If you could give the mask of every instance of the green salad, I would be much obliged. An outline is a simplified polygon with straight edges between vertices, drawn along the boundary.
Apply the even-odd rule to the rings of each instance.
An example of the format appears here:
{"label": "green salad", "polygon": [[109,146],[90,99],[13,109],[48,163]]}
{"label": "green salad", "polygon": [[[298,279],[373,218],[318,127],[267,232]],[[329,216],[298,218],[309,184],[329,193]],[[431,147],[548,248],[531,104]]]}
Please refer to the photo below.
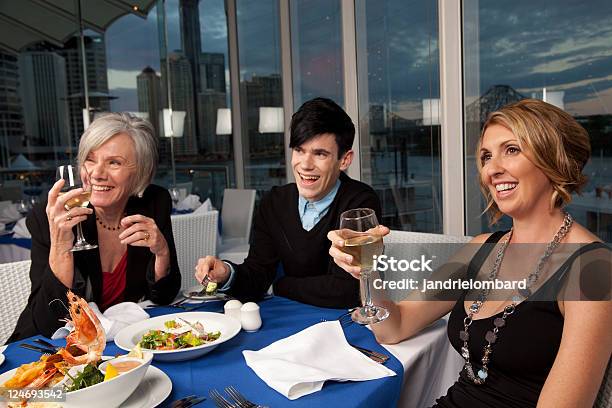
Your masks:
{"label": "green salad", "polygon": [[150,330],[143,335],[139,343],[140,347],[151,350],[174,350],[200,346],[218,339],[221,335],[220,331],[212,332],[206,332],[202,324],[198,322],[182,324],[174,320],[169,320],[164,323],[165,328],[161,330]]}
{"label": "green salad", "polygon": [[72,384],[66,388],[67,392],[77,391],[102,382],[104,381],[104,376],[98,369],[96,363],[90,363],[85,366],[83,370],[73,377],[69,374],[66,375],[72,380]]}

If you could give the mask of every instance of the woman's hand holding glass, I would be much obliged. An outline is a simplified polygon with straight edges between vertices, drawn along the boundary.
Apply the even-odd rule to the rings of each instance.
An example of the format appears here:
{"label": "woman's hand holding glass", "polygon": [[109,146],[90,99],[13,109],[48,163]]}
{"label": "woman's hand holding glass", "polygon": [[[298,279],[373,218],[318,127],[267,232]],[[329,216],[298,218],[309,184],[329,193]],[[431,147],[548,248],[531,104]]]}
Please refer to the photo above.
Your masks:
{"label": "woman's hand holding glass", "polygon": [[[62,191],[56,193],[62,196],[77,189],[78,192],[70,195],[64,202],[64,208],[67,213],[66,221],[70,221],[74,218],[72,213],[73,209],[81,207],[86,208],[89,204],[92,186],[88,179],[88,173],[83,170],[78,164],[70,164],[66,165],[62,165],[57,168],[57,179],[64,180]],[[77,224],[77,237],[76,241],[70,251],[77,251],[95,249],[98,245],[88,243],[84,237],[81,224],[79,221]],[[81,175],[85,179],[81,181]]]}
{"label": "woman's hand holding glass", "polygon": [[70,208],[66,210],[68,202],[72,202],[76,199],[81,196],[83,192],[83,188],[76,188],[64,193],[60,193],[66,183],[64,179],[59,179],[53,186],[48,194],[48,200],[46,208],[46,212],[49,222],[51,243],[51,247],[58,250],[62,253],[71,251],[73,247],[74,236],[73,232],[73,228],[81,222],[86,220],[88,215],[93,213],[92,209],[78,206]]}
{"label": "woman's hand holding glass", "polygon": [[372,301],[371,290],[371,276],[373,265],[373,258],[382,254],[383,250],[382,237],[379,233],[378,223],[375,212],[368,208],[360,208],[343,212],[340,217],[340,229],[336,232],[342,239],[342,252],[346,252],[340,263],[348,264],[350,259],[350,273],[356,276],[357,270],[352,267],[359,268],[360,289],[363,306],[355,310],[352,315],[353,321],[360,324],[371,324],[379,322],[390,316],[388,310],[383,307],[374,305]]}
{"label": "woman's hand holding glass", "polygon": [[[360,279],[361,273],[361,266],[354,264],[354,260],[353,256],[347,253],[345,247],[345,238],[343,238],[341,230],[333,230],[327,233],[327,237],[331,242],[332,244],[329,250],[329,254],[337,265],[357,279]],[[380,225],[367,232],[382,237],[386,236],[390,232],[389,228],[381,225]]]}

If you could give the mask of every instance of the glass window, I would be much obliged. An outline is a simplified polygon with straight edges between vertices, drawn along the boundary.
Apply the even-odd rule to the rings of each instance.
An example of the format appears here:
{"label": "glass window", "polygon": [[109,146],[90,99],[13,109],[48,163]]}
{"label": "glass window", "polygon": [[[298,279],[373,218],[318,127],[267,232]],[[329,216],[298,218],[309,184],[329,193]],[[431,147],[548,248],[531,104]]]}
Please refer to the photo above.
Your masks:
{"label": "glass window", "polygon": [[290,4],[291,20],[291,47],[293,79],[293,97],[295,109],[308,100],[317,97],[326,97],[331,99],[341,106],[344,106],[342,41],[341,8],[339,0],[292,0]]}
{"label": "glass window", "polygon": [[[173,151],[176,170],[176,186],[199,196],[202,201],[209,197],[215,207],[221,208],[223,190],[234,185],[233,154],[231,125],[226,124],[231,104],[229,85],[229,68],[226,14],[224,0],[171,0],[166,2],[166,18],[168,30],[167,52],[162,57],[161,72],[168,71],[169,84],[162,83],[162,89],[169,89],[170,103],[163,102],[165,108],[172,108],[175,115],[178,111],[184,119],[182,136],[171,138],[163,137],[166,160],[161,159],[167,166],[171,165]],[[158,178],[163,179],[166,185],[173,184],[171,168],[167,167],[165,172],[158,171]],[[219,117],[223,123],[218,123]]]}
{"label": "glass window", "polygon": [[278,0],[237,0],[237,24],[239,57],[242,138],[244,157],[244,166],[245,188],[251,188],[260,191],[268,191],[272,186],[285,184],[286,178],[284,147],[284,131],[281,70],[279,14]]}
{"label": "glass window", "polygon": [[575,117],[589,133],[591,138],[592,156],[584,171],[590,179],[582,196],[575,195],[568,209],[577,220],[605,241],[612,241],[612,145],[608,142],[612,136],[612,56],[610,52],[612,3],[605,0],[595,0],[587,3],[568,0],[556,0],[497,2],[466,0],[463,5],[465,80],[464,108],[466,132],[466,216],[467,234],[473,235],[493,229],[508,228],[510,221],[506,217],[498,224],[489,229],[486,217],[479,216],[485,207],[479,190],[474,151],[482,125],[488,113],[504,105],[527,97],[545,100],[563,109]]}
{"label": "glass window", "polygon": [[437,3],[432,1],[400,0],[357,0],[356,5],[357,57],[358,63],[361,168],[362,180],[375,188],[383,206],[382,223],[394,229],[430,232],[442,232],[442,215],[440,163],[439,80],[438,28]]}

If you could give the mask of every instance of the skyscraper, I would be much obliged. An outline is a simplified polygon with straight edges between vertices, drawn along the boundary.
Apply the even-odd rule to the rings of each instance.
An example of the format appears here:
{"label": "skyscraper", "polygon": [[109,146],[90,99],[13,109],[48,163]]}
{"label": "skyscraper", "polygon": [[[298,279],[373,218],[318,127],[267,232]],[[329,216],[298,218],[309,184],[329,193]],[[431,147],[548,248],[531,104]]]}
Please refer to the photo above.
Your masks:
{"label": "skyscraper", "polygon": [[20,89],[24,111],[25,127],[25,133],[33,145],[44,146],[70,146],[70,140],[69,133],[66,75],[66,67],[64,58],[52,51],[29,51],[21,54],[19,59]]}
{"label": "skyscraper", "polygon": [[201,53],[199,58],[200,70],[200,82],[201,86],[200,91],[207,89],[212,89],[218,92],[226,93],[225,70],[225,59],[223,53]]}
{"label": "skyscraper", "polygon": [[224,156],[228,156],[230,147],[227,135],[220,136],[216,134],[216,129],[217,109],[227,107],[226,96],[225,69],[225,58],[223,53],[202,53],[200,56],[200,82],[202,87],[198,95],[197,105],[198,133],[199,149],[204,152],[218,154]]}
{"label": "skyscraper", "polygon": [[276,74],[272,74],[267,76],[254,76],[249,80],[240,82],[241,100],[246,101],[247,109],[243,109],[242,114],[242,120],[243,128],[243,133],[249,136],[243,140],[244,150],[254,156],[268,158],[283,156],[284,137],[282,133],[267,133],[263,134],[259,133],[259,107],[282,107],[282,81],[280,75]]}
{"label": "skyscraper", "polygon": [[19,145],[24,134],[23,113],[20,97],[18,93],[19,80],[19,69],[17,57],[14,55],[0,51],[0,94],[5,97],[0,99],[0,167],[8,167],[10,163],[10,151],[12,146]]}
{"label": "skyscraper", "polygon": [[190,63],[186,57],[179,52],[169,53],[168,59],[169,61],[170,95],[173,110],[186,112],[183,137],[175,139],[174,143],[176,155],[195,155],[198,151],[198,147],[196,137],[196,122],[194,101],[195,99],[193,92],[193,80]]}
{"label": "skyscraper", "polygon": [[141,112],[145,112],[149,114],[149,119],[155,130],[156,135],[160,135],[159,130],[159,116],[161,108],[161,79],[154,69],[147,65],[137,77],[138,110]]}
{"label": "skyscraper", "polygon": [[200,85],[199,63],[199,59],[201,52],[201,45],[199,13],[199,0],[179,0],[180,20],[181,44],[184,55],[189,62],[194,81],[193,83],[195,91],[193,95],[202,89]]}
{"label": "skyscraper", "polygon": [[[56,52],[65,58],[70,115],[70,126],[73,143],[77,146],[81,135],[84,131],[82,110],[85,105],[83,87],[83,79],[79,44],[80,40],[77,35],[67,41],[63,49]],[[105,46],[103,35],[89,34],[84,37],[87,66],[87,75],[89,102],[92,109],[99,111],[110,111],[108,82]]]}
{"label": "skyscraper", "polygon": [[216,135],[217,110],[226,107],[226,94],[223,92],[219,92],[213,89],[206,89],[198,94],[198,102],[199,106],[198,111],[199,116],[198,119],[200,132],[199,143],[200,149],[210,153],[219,154],[223,156],[228,156],[230,152],[229,138],[228,135]]}

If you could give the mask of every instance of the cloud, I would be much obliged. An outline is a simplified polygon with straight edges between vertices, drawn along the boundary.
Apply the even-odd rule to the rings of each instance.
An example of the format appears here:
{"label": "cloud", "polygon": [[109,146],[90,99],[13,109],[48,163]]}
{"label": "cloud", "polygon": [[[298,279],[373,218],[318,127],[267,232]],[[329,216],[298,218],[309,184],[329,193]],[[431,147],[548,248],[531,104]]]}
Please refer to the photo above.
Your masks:
{"label": "cloud", "polygon": [[114,90],[121,88],[132,89],[132,90],[137,88],[137,76],[142,72],[140,70],[127,71],[123,70],[107,69],[109,90]]}

